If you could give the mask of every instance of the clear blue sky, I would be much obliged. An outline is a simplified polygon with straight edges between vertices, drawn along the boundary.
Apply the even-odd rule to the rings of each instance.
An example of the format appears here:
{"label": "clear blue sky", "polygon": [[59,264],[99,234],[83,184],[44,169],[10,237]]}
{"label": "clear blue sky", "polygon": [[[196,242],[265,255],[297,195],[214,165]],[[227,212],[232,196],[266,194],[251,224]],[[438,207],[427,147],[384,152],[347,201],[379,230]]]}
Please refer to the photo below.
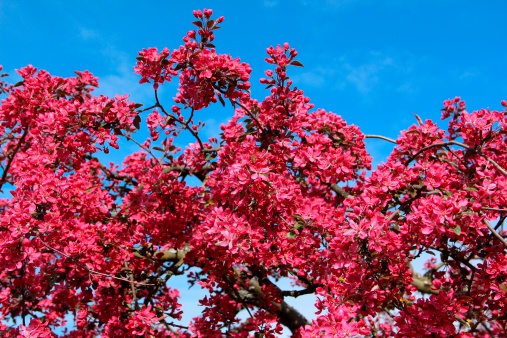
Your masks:
{"label": "clear blue sky", "polygon": [[[152,103],[150,86],[137,84],[139,79],[132,71],[138,51],[150,46],[177,48],[183,35],[192,28],[192,9],[213,8],[216,16],[225,15],[225,21],[216,35],[217,50],[240,58],[252,65],[252,95],[262,100],[267,94],[257,82],[269,66],[263,62],[267,46],[288,42],[299,51],[299,60],[306,66],[302,69],[294,67],[289,74],[297,86],[303,89],[315,105],[341,115],[349,122],[360,126],[364,132],[396,137],[400,131],[415,123],[414,112],[424,118],[439,119],[443,100],[457,95],[466,100],[471,110],[486,107],[501,109],[500,101],[507,98],[507,2],[500,0],[480,1],[436,0],[412,1],[408,0],[378,1],[331,0],[313,1],[298,0],[240,1],[111,1],[54,1],[0,0],[0,63],[9,74],[28,63],[60,76],[71,76],[74,70],[88,70],[98,76],[102,94],[129,93],[133,100],[148,105]],[[218,131],[219,124],[227,119],[231,112],[216,107],[199,114],[201,119],[208,122],[208,136]],[[387,156],[392,145],[376,140],[369,140],[368,145],[377,163]],[[163,98],[169,106],[176,87],[172,84],[163,89]]]}

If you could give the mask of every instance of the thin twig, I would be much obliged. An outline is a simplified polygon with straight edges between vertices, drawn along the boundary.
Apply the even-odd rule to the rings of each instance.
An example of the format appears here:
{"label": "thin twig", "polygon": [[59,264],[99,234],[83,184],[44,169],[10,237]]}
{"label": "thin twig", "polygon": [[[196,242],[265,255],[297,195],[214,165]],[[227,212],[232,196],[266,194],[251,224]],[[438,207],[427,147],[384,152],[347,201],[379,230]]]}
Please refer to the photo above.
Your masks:
{"label": "thin twig", "polygon": [[236,289],[234,286],[234,285],[228,278],[224,273],[223,278],[232,290],[232,291],[238,299],[244,306],[248,313],[251,318],[253,318],[253,316],[249,308],[248,309],[248,304],[245,300]]}
{"label": "thin twig", "polygon": [[137,292],[134,281],[133,277],[133,273],[131,269],[129,267],[126,259],[124,259],[124,263],[126,271],[128,271],[131,286],[132,296],[132,301],[134,304],[136,310],[139,310],[139,305],[137,301]]}
{"label": "thin twig", "polygon": [[[130,283],[131,283],[131,282],[130,280],[123,278],[114,276],[110,274],[106,274],[92,269],[86,263],[83,265],[79,265],[85,268],[89,273],[101,276],[123,281]],[[79,264],[80,263],[76,261],[76,259],[68,255],[57,249],[52,247],[46,243],[39,237],[39,239],[45,247]],[[132,284],[133,283],[137,285],[148,285],[152,286],[157,284],[142,283],[136,281],[132,281]]]}
{"label": "thin twig", "polygon": [[485,224],[486,224],[489,229],[493,234],[496,237],[507,247],[507,241],[499,234],[498,233],[491,225],[488,220],[484,219]]}
{"label": "thin twig", "polygon": [[189,327],[176,324],[172,322],[168,323],[165,323],[168,325],[179,328],[188,330],[189,328]]}
{"label": "thin twig", "polygon": [[482,207],[483,210],[485,210],[499,212],[507,212],[507,209],[494,208],[488,207]]}
{"label": "thin twig", "polygon": [[[450,145],[454,145],[459,146],[468,150],[474,150],[471,147],[463,143],[453,140],[450,141],[437,143],[435,143],[427,146],[423,148],[417,152],[408,160],[407,161],[405,165],[407,165],[411,162],[420,154],[429,149],[436,147],[441,147]],[[500,166],[497,162],[485,155],[479,151],[475,150],[477,154],[481,156],[494,165],[497,170],[501,172],[504,176],[507,176],[507,171]]]}
{"label": "thin twig", "polygon": [[168,113],[159,101],[158,92],[157,90],[154,91],[156,103],[154,106],[160,108],[163,113],[167,116],[172,118],[175,122],[179,123],[184,126],[186,130],[187,130],[192,134],[199,144],[201,150],[204,149],[203,143],[199,137],[197,132],[195,132],[189,124],[193,117],[194,111],[194,109],[192,109],[191,115],[187,121],[183,122],[176,118],[171,114]]}
{"label": "thin twig", "polygon": [[159,107],[157,104],[155,104],[151,106],[138,111],[138,113],[141,113],[146,111],[152,109]]}
{"label": "thin twig", "polygon": [[389,142],[395,144],[397,144],[397,142],[393,139],[380,135],[367,134],[369,135],[364,135],[365,139],[381,139]]}
{"label": "thin twig", "polygon": [[315,284],[305,289],[299,290],[292,290],[280,291],[280,295],[284,297],[287,296],[296,298],[303,295],[311,294],[315,293],[316,289],[322,285]]}
{"label": "thin twig", "polygon": [[247,114],[250,117],[255,121],[259,129],[262,131],[264,130],[261,124],[252,112],[237,100],[230,100],[233,105],[237,105],[236,104],[242,108]]}
{"label": "thin twig", "polygon": [[155,156],[151,151],[150,149],[144,146],[130,136],[126,134],[121,133],[121,135],[132,141],[136,144],[142,149],[150,155],[158,162],[160,166],[164,166],[163,165],[162,161]]}

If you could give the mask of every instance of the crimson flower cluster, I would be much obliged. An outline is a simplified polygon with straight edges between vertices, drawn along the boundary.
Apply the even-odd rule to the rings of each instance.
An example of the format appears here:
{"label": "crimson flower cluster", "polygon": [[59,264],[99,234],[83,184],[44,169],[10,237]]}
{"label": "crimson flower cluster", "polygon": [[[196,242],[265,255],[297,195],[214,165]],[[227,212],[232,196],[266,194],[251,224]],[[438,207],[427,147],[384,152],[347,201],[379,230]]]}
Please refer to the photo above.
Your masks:
{"label": "crimson flower cluster", "polygon": [[[447,127],[416,117],[416,122],[395,139],[365,134],[338,115],[315,107],[288,76],[291,66],[301,67],[296,50],[287,43],[267,49],[266,62],[272,67],[259,82],[267,86],[268,96],[259,102],[250,95],[250,66],[237,58],[218,53],[212,43],[223,17],[214,20],[210,9],[194,11],[196,29],[186,33],[182,45],[172,50],[148,48],[140,52],[134,69],[142,83],[152,83],[155,101],[145,109],[122,94],[112,98],[92,93],[99,81],[89,72],[77,72],[75,77],[61,78],[30,66],[18,70],[23,80],[15,85],[0,81],[0,157],[2,198],[0,202],[0,331],[4,337],[55,337],[57,332],[66,337],[191,337],[273,337],[281,334],[284,325],[296,337],[421,337],[507,337],[507,235],[503,225],[507,215],[506,101],[501,101],[504,111],[481,110],[470,112],[460,97],[444,101],[442,117]],[[203,313],[186,325],[181,325],[183,290],[176,290],[172,284],[176,275],[185,275],[191,285],[197,284],[209,292],[199,303]],[[233,108],[231,120],[221,126],[222,135],[202,140],[200,111],[218,101]],[[394,143],[393,152],[374,170],[364,143],[373,136]],[[118,148],[120,139],[136,142],[140,150],[126,156],[121,164],[102,163],[110,147]],[[310,321],[285,300],[310,294],[315,295],[316,318]],[[180,85],[168,110],[157,94],[159,86],[177,77]],[[278,280],[289,277],[298,288],[283,291]],[[423,271],[417,271],[414,262],[429,255]],[[139,142],[137,130],[146,127],[148,138]],[[193,140],[185,146],[180,134],[185,131]]]}

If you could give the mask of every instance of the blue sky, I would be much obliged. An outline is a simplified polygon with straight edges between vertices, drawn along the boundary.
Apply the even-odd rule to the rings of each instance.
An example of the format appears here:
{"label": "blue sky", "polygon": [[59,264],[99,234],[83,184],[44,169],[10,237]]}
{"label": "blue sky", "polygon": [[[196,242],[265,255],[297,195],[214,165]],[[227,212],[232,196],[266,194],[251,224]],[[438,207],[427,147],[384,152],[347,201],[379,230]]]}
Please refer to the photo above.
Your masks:
{"label": "blue sky", "polygon": [[[98,1],[0,1],[0,62],[8,73],[27,64],[46,69],[55,75],[70,76],[74,71],[87,69],[99,77],[102,93],[130,93],[133,100],[147,104],[151,103],[150,87],[137,85],[138,77],[131,72],[138,51],[149,46],[178,48],[181,38],[192,26],[192,9],[213,8],[216,15],[224,15],[226,19],[216,37],[217,50],[238,57],[252,65],[253,96],[262,99],[267,94],[257,82],[269,65],[264,63],[265,49],[271,45],[288,42],[299,51],[299,60],[306,66],[302,69],[294,67],[289,73],[298,87],[302,88],[316,106],[341,115],[349,122],[359,125],[364,132],[396,137],[400,131],[415,122],[413,112],[424,118],[439,119],[442,100],[459,95],[466,100],[471,110],[486,107],[500,109],[500,101],[507,98],[507,84],[504,80],[507,73],[507,29],[505,22],[507,3],[503,1],[404,1],[304,0],[230,1]],[[231,114],[216,107],[201,113],[200,118],[210,123],[210,135]],[[388,152],[391,145],[372,140],[377,161]],[[175,90],[174,84],[164,88],[164,99],[169,104]]]}
{"label": "blue sky", "polygon": [[[379,1],[330,0],[314,1],[297,0],[241,1],[80,1],[14,1],[0,0],[0,63],[8,73],[29,64],[60,76],[71,76],[75,70],[88,70],[99,77],[100,92],[110,95],[128,93],[134,101],[148,105],[152,103],[150,85],[137,85],[139,79],[132,71],[138,51],[151,46],[174,49],[181,45],[181,37],[192,28],[192,9],[213,8],[216,16],[225,16],[225,21],[216,36],[217,51],[241,58],[252,65],[252,95],[260,100],[268,94],[257,81],[269,67],[263,62],[267,46],[288,42],[299,51],[299,59],[306,67],[292,69],[289,73],[296,85],[303,90],[316,106],[337,113],[369,134],[380,134],[395,138],[401,131],[415,122],[413,114],[439,121],[443,99],[459,96],[466,100],[470,110],[482,108],[501,109],[500,101],[507,98],[507,27],[505,23],[507,2],[499,0],[481,1],[434,0],[416,1],[405,0]],[[211,136],[219,131],[219,126],[232,113],[218,106],[199,113],[198,117],[209,125],[205,135]],[[377,164],[388,155],[391,145],[379,140],[368,140],[368,146]],[[162,99],[170,106],[176,88],[174,84],[169,84],[161,90]],[[125,151],[138,151],[135,147],[128,146]]]}

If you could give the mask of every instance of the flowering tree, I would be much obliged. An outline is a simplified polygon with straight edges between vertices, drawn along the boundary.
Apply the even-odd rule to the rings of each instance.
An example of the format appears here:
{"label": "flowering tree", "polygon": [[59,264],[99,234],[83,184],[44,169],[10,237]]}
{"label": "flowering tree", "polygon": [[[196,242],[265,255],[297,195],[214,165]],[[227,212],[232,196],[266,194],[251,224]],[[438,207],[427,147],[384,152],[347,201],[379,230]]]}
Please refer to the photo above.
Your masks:
{"label": "flowering tree", "polygon": [[[108,97],[92,95],[99,81],[89,72],[76,72],[77,77],[61,78],[29,66],[18,71],[23,81],[13,85],[0,81],[1,188],[13,196],[0,200],[0,329],[5,337],[51,337],[72,317],[75,324],[64,332],[67,337],[192,336],[277,336],[285,325],[296,336],[401,336],[507,336],[507,260],[503,226],[507,213],[506,113],[484,109],[469,113],[460,98],[445,101],[441,119],[449,120],[447,130],[440,129],[434,122],[420,120],[394,140],[374,135],[366,135],[337,115],[314,107],[301,90],[294,86],[287,73],[291,66],[302,66],[289,44],[268,48],[266,61],[272,67],[261,81],[270,92],[262,102],[250,97],[249,65],[226,54],[218,54],[212,43],[223,17],[212,19],[212,10],[194,11],[196,29],[188,32],[182,46],[173,50],[150,48],[140,51],[135,72],[154,89],[154,103],[145,108],[129,101],[127,96]],[[200,303],[204,312],[185,328],[174,323],[181,315],[178,290],[171,287],[171,277],[181,274],[210,292]],[[214,103],[232,107],[233,115],[219,137],[203,140],[199,134],[204,124],[198,120],[201,111]],[[384,163],[372,171],[364,140],[372,136],[394,143],[394,150]],[[127,156],[121,166],[102,164],[96,156],[118,146],[120,138],[137,142],[141,151]],[[285,302],[286,298],[316,294],[317,318],[311,322]],[[173,79],[179,79],[179,90],[171,107],[159,100],[157,87]],[[423,276],[412,269],[412,262],[423,254],[432,254]],[[281,290],[276,280],[289,277],[300,287],[296,290]],[[173,142],[184,131],[194,139],[182,150]],[[150,136],[143,142],[134,141],[134,134],[145,123]],[[185,183],[191,175],[202,181],[201,187]]]}

